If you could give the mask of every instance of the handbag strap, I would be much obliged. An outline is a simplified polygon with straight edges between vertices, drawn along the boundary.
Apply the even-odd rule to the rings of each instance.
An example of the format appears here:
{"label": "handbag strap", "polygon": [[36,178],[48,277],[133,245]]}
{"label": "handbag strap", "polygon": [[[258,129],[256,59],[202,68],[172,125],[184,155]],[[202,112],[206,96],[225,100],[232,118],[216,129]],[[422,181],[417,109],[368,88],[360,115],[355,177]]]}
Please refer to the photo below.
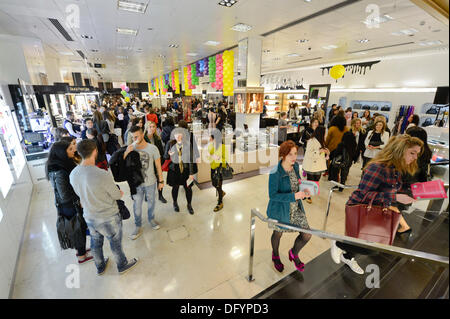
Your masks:
{"label": "handbag strap", "polygon": [[372,197],[368,206],[369,210],[373,205],[373,203],[377,195],[377,193],[375,192],[367,192],[363,198],[362,202],[365,202],[369,195],[372,194]]}

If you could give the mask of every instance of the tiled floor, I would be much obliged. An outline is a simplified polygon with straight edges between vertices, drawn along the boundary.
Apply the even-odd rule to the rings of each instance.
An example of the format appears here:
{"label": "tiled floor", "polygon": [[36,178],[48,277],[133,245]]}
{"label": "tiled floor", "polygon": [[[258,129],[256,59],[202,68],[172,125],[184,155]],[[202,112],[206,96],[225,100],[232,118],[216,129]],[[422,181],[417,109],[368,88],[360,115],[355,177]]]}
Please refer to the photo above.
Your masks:
{"label": "tiled floor", "polygon": [[[34,191],[14,288],[13,298],[250,298],[296,269],[288,260],[287,253],[297,234],[285,234],[282,239],[280,251],[285,270],[281,275],[273,269],[271,260],[270,231],[267,225],[258,220],[256,226],[254,272],[255,282],[248,283],[245,277],[248,270],[250,210],[256,207],[265,215],[268,199],[268,175],[260,175],[223,186],[227,194],[224,200],[225,208],[219,213],[212,212],[216,202],[214,188],[200,190],[194,186],[193,205],[196,214],[192,216],[187,213],[184,191],[180,191],[179,199],[180,213],[173,212],[170,196],[170,187],[164,188],[164,195],[170,201],[166,204],[156,203],[156,218],[162,228],[154,232],[146,222],[143,235],[133,242],[128,237],[134,227],[133,217],[124,222],[123,246],[127,257],[140,257],[140,262],[133,270],[122,276],[118,275],[114,261],[103,276],[97,277],[93,261],[79,267],[80,288],[67,288],[66,283],[72,273],[66,271],[68,266],[76,263],[75,250],[60,250],[56,230],[56,210],[53,203],[53,194],[49,186]],[[304,203],[311,228],[322,229],[330,183],[322,177],[321,194],[313,199],[313,204]],[[333,197],[327,231],[344,234],[344,205],[351,191],[347,190]],[[306,263],[330,247],[327,241],[314,236],[300,254],[301,259]],[[361,168],[356,165],[352,169],[347,184],[358,184]],[[131,212],[132,202],[127,192],[124,199]],[[105,256],[111,256],[109,245],[105,239]]]}

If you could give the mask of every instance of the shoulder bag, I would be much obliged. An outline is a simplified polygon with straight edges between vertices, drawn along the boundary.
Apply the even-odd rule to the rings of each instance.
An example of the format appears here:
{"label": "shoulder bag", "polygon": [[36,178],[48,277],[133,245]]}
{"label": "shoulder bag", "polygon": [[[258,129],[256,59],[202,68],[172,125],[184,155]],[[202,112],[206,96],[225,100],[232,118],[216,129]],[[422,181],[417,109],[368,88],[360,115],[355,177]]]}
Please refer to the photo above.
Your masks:
{"label": "shoulder bag", "polygon": [[388,245],[392,245],[394,239],[398,228],[401,215],[385,207],[373,206],[373,202],[377,194],[376,192],[368,192],[364,197],[363,202],[367,199],[368,195],[372,193],[373,196],[369,204],[346,205],[345,210],[346,217],[345,226],[345,232],[346,236],[362,239],[369,241]]}

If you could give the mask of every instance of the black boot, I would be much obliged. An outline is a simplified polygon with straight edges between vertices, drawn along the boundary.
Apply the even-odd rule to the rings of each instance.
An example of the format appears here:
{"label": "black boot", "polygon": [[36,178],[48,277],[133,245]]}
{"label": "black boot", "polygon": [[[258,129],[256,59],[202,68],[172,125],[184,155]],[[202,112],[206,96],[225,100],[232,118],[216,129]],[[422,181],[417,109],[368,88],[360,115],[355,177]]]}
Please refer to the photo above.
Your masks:
{"label": "black boot", "polygon": [[194,211],[191,205],[192,204],[188,204],[187,206],[189,214],[193,215],[194,213]]}
{"label": "black boot", "polygon": [[167,200],[163,197],[162,190],[157,192],[159,193],[159,200],[163,203],[165,203],[163,204],[167,203]]}
{"label": "black boot", "polygon": [[175,212],[180,212],[179,206],[178,206],[177,202],[174,202],[173,205]]}

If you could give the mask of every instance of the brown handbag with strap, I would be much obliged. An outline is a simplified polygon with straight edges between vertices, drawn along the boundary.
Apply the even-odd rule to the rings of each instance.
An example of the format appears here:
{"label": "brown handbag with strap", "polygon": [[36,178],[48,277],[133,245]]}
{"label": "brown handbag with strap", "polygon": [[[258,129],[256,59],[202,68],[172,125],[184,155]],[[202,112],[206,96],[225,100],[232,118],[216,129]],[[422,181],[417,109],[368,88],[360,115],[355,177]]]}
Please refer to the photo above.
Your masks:
{"label": "brown handbag with strap", "polygon": [[385,207],[373,206],[373,202],[377,194],[376,192],[368,192],[363,200],[364,203],[369,194],[373,193],[373,196],[369,204],[346,205],[345,211],[346,213],[345,234],[348,236],[382,244],[392,245],[394,239],[398,228],[401,215]]}

